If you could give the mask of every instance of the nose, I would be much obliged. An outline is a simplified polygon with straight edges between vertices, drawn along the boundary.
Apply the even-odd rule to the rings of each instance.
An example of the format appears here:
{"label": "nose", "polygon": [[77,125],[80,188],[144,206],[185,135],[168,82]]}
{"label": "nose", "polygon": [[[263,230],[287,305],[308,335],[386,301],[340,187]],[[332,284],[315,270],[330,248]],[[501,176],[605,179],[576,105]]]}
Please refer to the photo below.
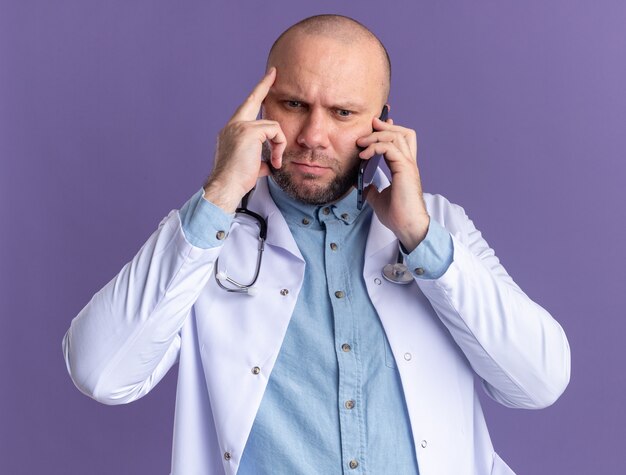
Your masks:
{"label": "nose", "polygon": [[303,123],[297,138],[297,143],[302,147],[309,149],[322,149],[329,146],[328,131],[329,124],[328,121],[329,119],[322,109],[311,109]]}

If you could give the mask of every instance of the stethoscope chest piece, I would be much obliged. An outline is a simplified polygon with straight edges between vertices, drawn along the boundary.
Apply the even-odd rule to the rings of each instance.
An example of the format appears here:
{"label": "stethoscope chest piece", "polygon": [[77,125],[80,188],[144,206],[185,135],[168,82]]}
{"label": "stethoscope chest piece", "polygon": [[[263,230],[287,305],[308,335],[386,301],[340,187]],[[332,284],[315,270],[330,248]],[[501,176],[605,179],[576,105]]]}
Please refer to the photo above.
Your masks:
{"label": "stethoscope chest piece", "polygon": [[382,274],[385,279],[390,282],[397,284],[405,285],[410,283],[414,280],[406,265],[402,263],[396,263],[392,264],[388,264],[383,267]]}

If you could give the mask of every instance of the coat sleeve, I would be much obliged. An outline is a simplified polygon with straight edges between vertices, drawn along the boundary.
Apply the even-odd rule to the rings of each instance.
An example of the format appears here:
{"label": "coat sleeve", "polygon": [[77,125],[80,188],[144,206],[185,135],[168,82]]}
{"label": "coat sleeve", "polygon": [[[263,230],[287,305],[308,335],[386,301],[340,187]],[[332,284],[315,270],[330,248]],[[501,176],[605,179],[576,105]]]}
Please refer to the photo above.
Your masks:
{"label": "coat sleeve", "polygon": [[150,391],[177,361],[180,347],[180,330],[193,305],[212,273],[220,248],[203,249],[192,245],[185,239],[178,210],[172,211],[129,263],[125,265],[118,275],[97,293],[73,321],[63,340],[63,350],[67,368],[76,386],[84,393],[105,404],[122,404],[138,399]]}
{"label": "coat sleeve", "polygon": [[435,311],[467,358],[475,372],[482,378],[485,389],[492,398],[508,407],[529,408],[541,408],[553,404],[566,388],[570,377],[570,350],[564,331],[548,312],[532,300],[515,284],[481,234],[460,207],[449,203],[442,196],[433,196],[431,216],[450,231],[453,241],[453,260],[446,272],[438,279],[431,280],[416,278],[419,287],[429,300]]}

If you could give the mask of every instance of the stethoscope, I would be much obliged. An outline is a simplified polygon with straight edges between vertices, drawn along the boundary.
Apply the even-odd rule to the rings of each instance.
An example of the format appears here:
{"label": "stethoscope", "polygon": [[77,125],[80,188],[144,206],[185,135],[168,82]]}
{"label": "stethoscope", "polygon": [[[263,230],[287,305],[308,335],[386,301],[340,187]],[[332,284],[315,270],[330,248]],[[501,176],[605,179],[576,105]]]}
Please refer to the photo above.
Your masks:
{"label": "stethoscope", "polygon": [[[225,271],[219,271],[219,257],[215,263],[215,278],[219,287],[227,292],[240,293],[246,294],[252,296],[256,295],[257,291],[255,284],[259,276],[264,249],[264,245],[267,235],[267,222],[263,217],[247,208],[249,198],[253,189],[242,198],[241,206],[236,209],[235,213],[248,216],[256,220],[259,227],[258,248],[256,264],[254,275],[250,283],[246,284],[241,283],[228,276]],[[388,281],[395,284],[406,285],[412,282],[413,278],[404,262],[402,251],[398,250],[396,262],[392,264],[387,264],[383,267],[382,272],[383,277]]]}
{"label": "stethoscope", "polygon": [[398,251],[396,263],[391,264],[387,264],[383,267],[382,272],[383,277],[389,282],[402,285],[410,284],[414,279],[404,262],[403,255],[400,249]]}
{"label": "stethoscope", "polygon": [[259,227],[258,248],[257,258],[255,271],[251,282],[247,284],[243,284],[228,276],[225,271],[219,271],[218,265],[219,257],[215,263],[215,275],[216,281],[219,287],[228,292],[243,293],[251,296],[256,295],[256,289],[255,284],[259,275],[264,249],[264,245],[267,235],[267,222],[263,217],[247,208],[249,198],[254,189],[253,189],[242,198],[241,206],[236,209],[235,213],[248,216],[256,220]]}

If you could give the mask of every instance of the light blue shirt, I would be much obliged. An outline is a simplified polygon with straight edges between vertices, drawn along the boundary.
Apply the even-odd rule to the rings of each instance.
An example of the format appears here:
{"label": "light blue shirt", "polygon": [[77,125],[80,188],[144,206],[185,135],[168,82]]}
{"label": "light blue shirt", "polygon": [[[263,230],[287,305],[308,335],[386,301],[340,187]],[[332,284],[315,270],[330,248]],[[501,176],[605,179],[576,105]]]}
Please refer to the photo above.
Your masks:
{"label": "light blue shirt", "polygon": [[[369,473],[418,474],[418,467],[400,377],[383,328],[367,293],[362,275],[365,245],[373,210],[366,204],[360,212],[356,206],[356,190],[332,205],[314,206],[294,201],[269,179],[270,194],[283,215],[306,262],[304,281],[286,334],[242,457],[238,474],[346,474]],[[194,245],[205,248],[217,246],[216,230],[227,229],[232,217],[202,198],[201,190],[181,208],[181,220],[186,237]],[[447,232],[432,219],[426,239],[404,259],[410,268],[422,268],[426,271],[418,278],[437,278],[446,271],[452,259],[452,240]]]}

